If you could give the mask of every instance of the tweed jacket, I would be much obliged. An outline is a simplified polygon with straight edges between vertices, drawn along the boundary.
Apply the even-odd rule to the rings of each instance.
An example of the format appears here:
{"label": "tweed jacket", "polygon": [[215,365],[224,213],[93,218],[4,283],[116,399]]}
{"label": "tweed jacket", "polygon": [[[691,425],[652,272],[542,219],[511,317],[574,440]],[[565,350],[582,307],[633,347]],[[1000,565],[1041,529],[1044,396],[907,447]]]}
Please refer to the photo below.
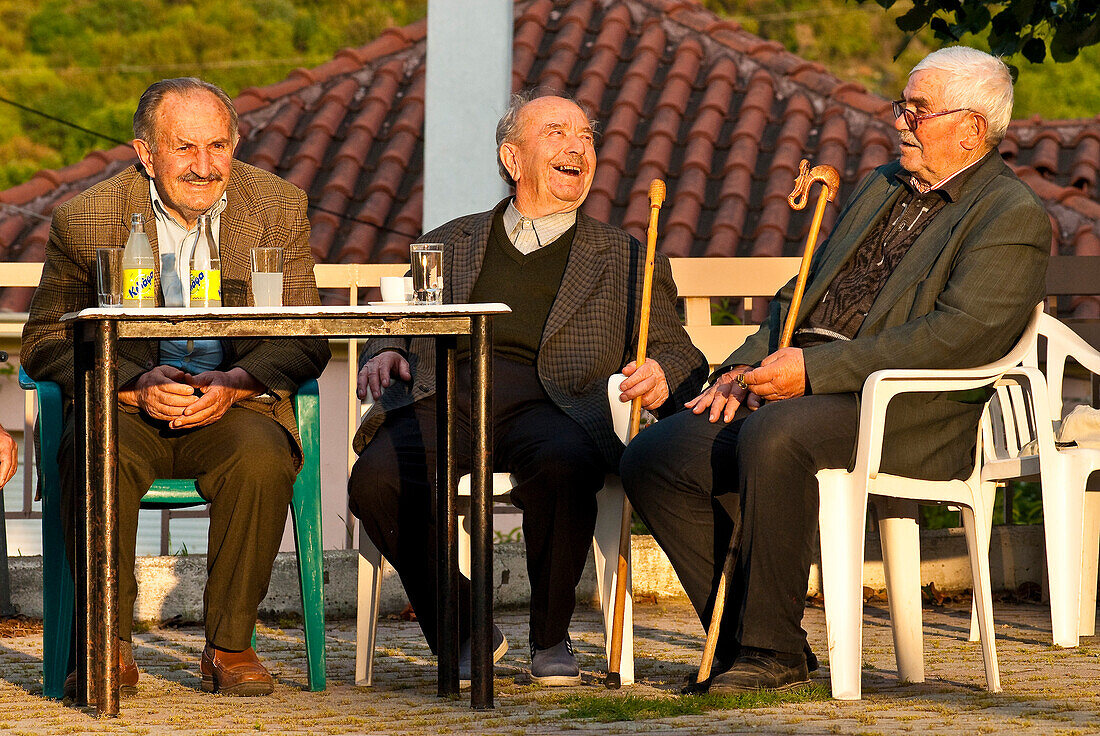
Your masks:
{"label": "tweed jacket", "polygon": [[[57,207],[53,216],[41,281],[32,299],[29,318],[22,335],[21,362],[30,376],[59,383],[66,398],[74,396],[72,330],[58,321],[63,314],[96,305],[95,247],[126,243],[131,213],[142,213],[150,224],[154,221],[147,174],[135,164]],[[282,246],[284,250],[284,298],[286,305],[315,305],[319,303],[310,248],[305,193],[271,173],[234,160],[227,189],[227,205],[220,220],[220,252],[224,306],[252,306],[250,248],[254,246]],[[293,436],[301,453],[291,394],[301,382],[318,377],[331,355],[325,339],[290,340],[232,339],[223,341],[223,370],[241,366],[278,398],[274,404],[249,399],[240,404],[274,418]],[[118,343],[118,386],[125,386],[160,363],[158,340],[129,340]],[[156,303],[162,304],[156,227],[146,228],[154,254]],[[137,411],[131,407],[119,407],[125,411]]]}
{"label": "tweed jacket", "polygon": [[[560,288],[545,325],[536,362],[539,378],[550,400],[587,431],[610,464],[616,468],[624,447],[614,434],[606,392],[607,378],[635,358],[646,249],[621,230],[578,213],[577,227]],[[697,393],[706,375],[705,358],[692,344],[675,311],[676,290],[667,257],[658,254],[655,264],[647,356],[657,361],[665,372],[670,394],[658,413],[671,413]],[[444,242],[444,300],[448,303],[467,303],[482,266],[493,219],[495,210],[456,219],[421,237],[422,242]],[[384,349],[395,348],[407,354],[412,372],[412,382],[394,381],[366,415],[354,440],[354,449],[360,453],[389,412],[435,393],[435,342],[429,338],[398,339],[380,338],[367,341],[361,364]]]}
{"label": "tweed jacket", "polygon": [[[948,203],[915,241],[882,288],[854,339],[813,346],[804,350],[807,381],[814,394],[858,392],[873,371],[895,368],[964,368],[985,364],[1005,355],[1021,334],[1035,305],[1044,295],[1046,265],[1053,238],[1049,218],[1035,194],[1013,174],[995,150],[978,163],[956,200]],[[887,416],[882,471],[936,480],[964,477],[973,466],[977,427],[987,392],[906,394],[892,402]],[[889,210],[904,189],[895,177],[902,167],[896,162],[877,168],[862,181],[841,214],[828,241],[815,254],[798,320],[805,320],[874,223]],[[737,365],[756,365],[776,347],[794,288],[794,278],[772,300],[767,321],[714,374],[722,373]]]}

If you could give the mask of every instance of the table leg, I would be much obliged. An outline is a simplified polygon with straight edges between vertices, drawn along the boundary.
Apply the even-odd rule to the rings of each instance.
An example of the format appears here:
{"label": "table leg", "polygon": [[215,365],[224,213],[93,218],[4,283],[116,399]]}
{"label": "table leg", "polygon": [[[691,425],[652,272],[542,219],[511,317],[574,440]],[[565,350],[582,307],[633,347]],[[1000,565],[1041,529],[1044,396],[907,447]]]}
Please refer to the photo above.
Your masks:
{"label": "table leg", "polygon": [[75,558],[72,562],[75,576],[75,626],[76,704],[87,705],[94,702],[94,681],[91,633],[96,628],[98,597],[91,571],[95,569],[96,557],[91,541],[94,537],[92,526],[95,499],[91,461],[94,456],[93,440],[90,430],[92,399],[90,388],[94,357],[94,351],[86,333],[88,326],[81,324],[74,328],[75,446],[75,475],[76,483],[74,503]]}
{"label": "table leg", "polygon": [[471,570],[472,596],[471,619],[471,706],[476,709],[494,708],[492,644],[493,573],[492,552],[492,426],[491,422],[492,342],[492,325],[490,316],[481,315],[472,317],[471,342],[471,373],[472,393],[471,424],[473,439],[471,503]]}
{"label": "table leg", "polygon": [[94,484],[99,490],[96,500],[94,529],[97,546],[97,563],[95,573],[101,617],[91,635],[98,637],[96,670],[96,706],[98,715],[118,716],[119,710],[119,684],[115,664],[118,660],[118,511],[117,462],[118,458],[117,415],[117,362],[116,353],[117,325],[114,320],[102,320],[95,323],[95,366],[92,373],[93,435],[95,439],[95,453],[93,457]]}
{"label": "table leg", "polygon": [[439,337],[436,342],[437,350],[437,405],[441,410],[437,411],[437,472],[436,495],[437,595],[438,600],[437,641],[438,666],[437,675],[438,695],[442,697],[459,694],[458,660],[460,628],[456,514],[456,465],[454,457],[456,404],[455,339],[451,337]]}

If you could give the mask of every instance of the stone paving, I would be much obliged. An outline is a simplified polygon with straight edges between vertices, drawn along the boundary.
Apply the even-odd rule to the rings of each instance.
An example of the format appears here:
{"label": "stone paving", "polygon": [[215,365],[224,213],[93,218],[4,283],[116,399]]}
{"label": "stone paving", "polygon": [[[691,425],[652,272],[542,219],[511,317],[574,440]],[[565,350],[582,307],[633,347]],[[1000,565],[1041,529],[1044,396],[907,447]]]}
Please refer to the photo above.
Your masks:
{"label": "stone paving", "polygon": [[[304,692],[305,668],[300,629],[260,626],[258,648],[279,682],[269,698],[237,698],[208,695],[198,691],[198,659],[203,637],[198,627],[154,628],[136,635],[135,652],[142,674],[137,697],[125,699],[119,719],[98,719],[89,712],[40,697],[41,635],[0,639],[0,732],[25,735],[88,733],[172,734],[441,734],[445,733],[544,734],[558,733],[797,734],[1077,734],[1100,733],[1100,644],[1088,637],[1077,650],[1057,650],[1050,645],[1049,611],[1045,606],[1001,604],[997,608],[998,647],[1004,693],[986,693],[980,648],[967,641],[969,607],[925,608],[926,683],[900,684],[896,677],[887,611],[878,604],[866,607],[862,702],[829,701],[827,661],[816,676],[817,687],[810,700],[744,709],[707,701],[702,714],[606,722],[577,716],[572,708],[583,703],[605,705],[608,698],[675,699],[684,677],[697,665],[702,633],[690,608],[681,600],[635,606],[636,685],[614,693],[603,689],[603,640],[598,611],[578,610],[572,628],[585,678],[581,687],[547,689],[528,684],[525,613],[512,610],[497,613],[512,648],[496,669],[496,710],[472,712],[467,701],[436,698],[433,661],[414,623],[393,619],[380,622],[374,688],[354,687],[354,621],[334,621],[328,627],[328,691],[321,693]],[[814,650],[826,661],[823,610],[811,606],[804,621]]]}

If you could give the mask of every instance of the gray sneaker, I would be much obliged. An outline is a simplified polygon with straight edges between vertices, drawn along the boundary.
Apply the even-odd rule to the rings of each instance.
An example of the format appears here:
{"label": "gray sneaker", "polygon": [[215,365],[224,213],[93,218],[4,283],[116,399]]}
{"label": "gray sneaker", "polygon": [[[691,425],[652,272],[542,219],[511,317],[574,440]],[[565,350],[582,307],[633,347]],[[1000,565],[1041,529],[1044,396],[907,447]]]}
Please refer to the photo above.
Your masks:
{"label": "gray sneaker", "polygon": [[566,637],[563,641],[554,646],[547,649],[538,649],[531,645],[531,680],[535,683],[547,686],[566,686],[579,685],[581,681],[580,671],[574,655],[570,638]]}
{"label": "gray sneaker", "polygon": [[[468,687],[471,679],[472,657],[471,640],[467,639],[460,646],[459,674],[460,686]],[[493,652],[493,663],[498,662],[508,650],[508,642],[502,631],[494,624],[492,630]]]}

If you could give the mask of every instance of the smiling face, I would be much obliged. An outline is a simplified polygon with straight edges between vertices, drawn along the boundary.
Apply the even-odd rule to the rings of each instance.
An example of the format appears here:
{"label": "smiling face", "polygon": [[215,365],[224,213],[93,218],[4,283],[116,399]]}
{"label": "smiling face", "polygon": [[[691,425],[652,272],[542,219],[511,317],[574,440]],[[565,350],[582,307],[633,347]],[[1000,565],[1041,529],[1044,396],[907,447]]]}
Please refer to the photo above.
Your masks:
{"label": "smiling face", "polygon": [[[893,123],[900,140],[900,164],[924,185],[931,187],[984,155],[990,149],[984,138],[986,127],[983,117],[967,110],[921,120],[915,132],[909,130],[902,115]],[[903,93],[907,108],[921,115],[955,109],[962,105],[948,105],[944,96],[944,72],[936,70],[922,70],[911,75]]]}
{"label": "smiling face", "polygon": [[528,103],[519,112],[519,139],[502,143],[499,150],[501,161],[515,182],[516,193],[515,206],[525,216],[533,218],[577,209],[583,202],[592,183],[596,161],[593,132],[587,116],[576,104],[559,97],[540,97]]}
{"label": "smiling face", "polygon": [[237,142],[232,132],[230,115],[220,100],[208,91],[192,91],[183,94],[171,93],[165,96],[156,113],[155,142],[135,140],[133,145],[146,171],[154,180],[159,195],[170,215],[189,228],[195,224],[199,215],[211,208],[225,192],[231,170],[233,151]]}

